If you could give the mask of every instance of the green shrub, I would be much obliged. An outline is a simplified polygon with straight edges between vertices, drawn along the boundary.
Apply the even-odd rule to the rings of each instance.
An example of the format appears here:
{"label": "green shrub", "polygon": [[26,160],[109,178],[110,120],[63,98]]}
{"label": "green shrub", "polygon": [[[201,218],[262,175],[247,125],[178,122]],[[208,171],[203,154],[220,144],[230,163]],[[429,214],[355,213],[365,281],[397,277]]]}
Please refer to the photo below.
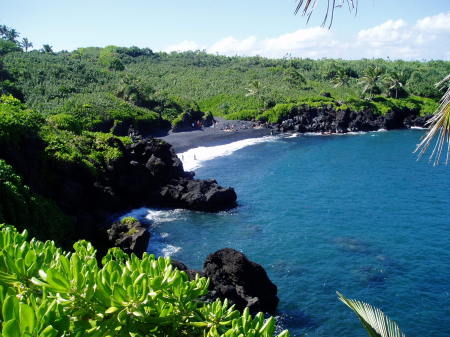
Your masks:
{"label": "green shrub", "polygon": [[66,130],[59,130],[47,126],[42,130],[41,135],[47,145],[45,151],[48,156],[57,160],[65,162],[84,165],[95,173],[99,170],[105,169],[108,164],[112,161],[119,158],[123,155],[120,144],[130,144],[132,140],[128,137],[117,137],[109,133],[93,132],[84,131],[78,135]]}
{"label": "green shrub", "polygon": [[73,225],[70,219],[64,215],[60,209],[51,201],[32,192],[29,187],[25,185],[21,177],[14,172],[13,168],[4,161],[0,159],[0,223],[8,223],[14,225],[21,230],[26,228],[34,236],[40,238],[51,238],[57,240],[61,243],[67,244],[67,238],[70,238],[73,232]]}
{"label": "green shrub", "polygon": [[274,108],[268,110],[262,114],[257,117],[261,121],[267,121],[271,123],[277,123],[282,121],[282,120],[287,118],[290,113],[292,112],[293,108],[297,106],[298,105],[294,103],[291,103],[287,104],[278,104],[273,107]]}
{"label": "green shrub", "polygon": [[133,124],[134,119],[139,126],[139,123],[146,123],[154,127],[159,126],[159,115],[155,112],[144,108],[138,107],[115,96],[109,93],[95,93],[91,94],[78,94],[65,101],[62,105],[54,110],[55,113],[61,113],[73,115],[76,120],[80,122],[84,130],[93,130],[106,132],[110,131],[116,121],[116,126],[121,123],[126,123]]}
{"label": "green shrub", "polygon": [[243,110],[238,111],[231,113],[229,113],[226,117],[227,119],[232,120],[251,120],[257,117],[257,116],[260,112],[260,110],[256,109],[245,109]]}
{"label": "green shrub", "polygon": [[136,222],[140,222],[134,217],[130,216],[126,217],[125,217],[120,220],[120,223],[124,225],[130,226],[136,223]]}
{"label": "green shrub", "polygon": [[110,70],[123,71],[125,68],[121,61],[117,52],[118,47],[114,46],[107,46],[100,51],[98,61],[99,59],[100,65],[101,64]]}
{"label": "green shrub", "polygon": [[57,129],[70,131],[80,135],[82,128],[80,120],[76,119],[74,115],[66,113],[60,113],[58,114],[50,115],[46,120],[49,125]]}
{"label": "green shrub", "polygon": [[[90,243],[83,241],[75,242],[73,254],[62,251],[49,241],[44,243],[36,240],[26,241],[27,232],[19,234],[13,227],[3,227],[0,233],[0,305],[3,309],[0,313],[0,330],[3,337],[28,336],[156,336],[210,336],[236,337],[241,336],[270,337],[275,333],[275,321],[272,317],[265,320],[262,312],[252,318],[247,308],[242,315],[223,301],[217,300],[210,304],[203,303],[200,297],[206,293],[209,283],[206,278],[197,277],[190,282],[185,273],[173,268],[169,258],[156,258],[145,253],[141,260],[134,255],[129,256],[117,248],[110,249],[99,265],[95,256],[96,252]],[[278,337],[290,336],[285,330]]]}
{"label": "green shrub", "polygon": [[0,56],[2,56],[12,52],[21,52],[22,50],[17,44],[11,41],[0,38]]}
{"label": "green shrub", "polygon": [[10,145],[19,141],[23,137],[30,136],[37,133],[44,121],[43,117],[39,114],[31,110],[25,108],[25,105],[23,104],[17,99],[10,95],[2,95],[0,98],[0,145],[5,146]]}

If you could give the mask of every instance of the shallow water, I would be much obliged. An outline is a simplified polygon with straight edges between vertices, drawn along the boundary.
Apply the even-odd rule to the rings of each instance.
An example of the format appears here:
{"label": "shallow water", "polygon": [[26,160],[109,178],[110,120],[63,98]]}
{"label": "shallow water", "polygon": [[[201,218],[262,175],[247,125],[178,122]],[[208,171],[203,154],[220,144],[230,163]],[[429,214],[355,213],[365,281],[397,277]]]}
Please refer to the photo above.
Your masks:
{"label": "shallow water", "polygon": [[215,177],[222,185],[235,187],[238,197],[239,207],[229,212],[210,214],[182,210],[170,211],[140,210],[140,216],[146,216],[154,221],[154,234],[149,251],[161,253],[182,261],[192,268],[200,269],[207,254],[224,247],[231,247],[242,251],[251,259],[263,265],[274,283],[278,286],[280,301],[278,309],[280,325],[291,330],[293,336],[365,336],[365,332],[351,312],[336,299],[336,289],[351,298],[359,299],[379,307],[398,323],[407,336],[450,336],[450,197],[450,167],[433,167],[425,161],[418,162],[412,152],[423,131],[411,130],[340,136],[307,136],[273,139],[236,150],[229,155],[202,162],[196,173],[199,178]]}

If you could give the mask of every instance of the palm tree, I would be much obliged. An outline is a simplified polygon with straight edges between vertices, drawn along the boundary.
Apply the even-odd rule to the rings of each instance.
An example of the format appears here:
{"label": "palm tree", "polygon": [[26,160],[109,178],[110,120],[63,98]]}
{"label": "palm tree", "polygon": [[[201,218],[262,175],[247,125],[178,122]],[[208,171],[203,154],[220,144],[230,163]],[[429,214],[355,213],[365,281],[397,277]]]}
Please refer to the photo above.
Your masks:
{"label": "palm tree", "polygon": [[[327,22],[329,22],[328,28],[331,28],[333,22],[334,16],[334,12],[335,8],[339,8],[347,4],[350,12],[354,11],[357,12],[357,8],[358,0],[327,0],[327,10],[324,18],[322,24],[323,27]],[[297,6],[294,12],[296,14],[301,11],[303,16],[307,16],[307,20],[308,22],[319,0],[298,0]]]}
{"label": "palm tree", "polygon": [[384,80],[387,86],[387,96],[396,98],[396,100],[399,96],[404,97],[406,93],[407,94],[405,90],[404,89],[404,84],[405,86],[407,80],[406,76],[404,72],[398,72],[394,71],[389,73],[384,77]]}
{"label": "palm tree", "polygon": [[286,69],[285,74],[287,78],[288,83],[293,87],[297,87],[306,84],[306,80],[302,74],[299,71],[292,67],[288,67],[290,68]]}
{"label": "palm tree", "polygon": [[15,29],[7,27],[6,25],[0,25],[0,36],[4,39],[8,40],[12,42],[17,43],[17,39],[19,36],[20,35]]}
{"label": "palm tree", "polygon": [[49,53],[53,54],[53,47],[47,44],[44,44],[42,50],[41,48],[41,52],[45,53]]}
{"label": "palm tree", "polygon": [[382,69],[377,66],[371,65],[366,70],[364,76],[360,78],[359,84],[363,85],[362,96],[367,96],[370,100],[375,95],[381,93],[381,90],[379,86],[383,74]]}
{"label": "palm tree", "polygon": [[350,78],[347,73],[345,69],[341,68],[339,68],[336,72],[336,73],[333,79],[332,80],[333,85],[335,88],[345,86],[349,86],[350,82]]}
{"label": "palm tree", "polygon": [[[433,118],[431,118],[427,124],[429,128],[429,130],[416,149],[415,152],[419,152],[419,158],[421,158],[431,144],[435,136],[439,135],[436,144],[430,157],[430,161],[434,156],[434,166],[439,163],[444,145],[447,143],[447,154],[445,163],[448,164],[450,149],[450,85],[448,84],[450,81],[450,74],[437,84],[439,86],[446,84],[448,85],[446,92],[440,101],[440,105]],[[330,12],[329,29],[333,22],[334,12],[335,8],[340,7],[347,3],[349,10],[357,12],[357,8],[358,0],[328,0],[328,6],[322,25],[323,27],[328,20]],[[296,14],[301,11],[302,15],[306,15],[309,19],[319,0],[298,0],[298,4],[294,12]]]}
{"label": "palm tree", "polygon": [[397,324],[385,315],[381,310],[370,305],[366,303],[360,301],[349,299],[337,292],[339,299],[351,309],[353,310],[360,320],[363,326],[366,330],[370,337],[406,337],[400,330]]}
{"label": "palm tree", "polygon": [[247,88],[245,88],[247,91],[246,97],[251,96],[260,97],[262,92],[263,87],[260,81],[256,80],[254,81],[252,81]]}
{"label": "palm tree", "polygon": [[30,47],[31,49],[33,46],[33,44],[26,38],[22,38],[21,45],[25,50],[26,53]]}
{"label": "palm tree", "polygon": [[427,122],[427,126],[429,126],[429,130],[420,143],[416,148],[414,152],[419,152],[419,159],[425,154],[435,137],[437,138],[434,148],[429,158],[430,162],[434,158],[433,165],[438,165],[441,159],[442,151],[446,146],[447,152],[445,163],[447,165],[449,160],[450,150],[450,73],[440,82],[435,85],[443,88],[447,87],[446,91],[440,101],[440,105],[433,117]]}

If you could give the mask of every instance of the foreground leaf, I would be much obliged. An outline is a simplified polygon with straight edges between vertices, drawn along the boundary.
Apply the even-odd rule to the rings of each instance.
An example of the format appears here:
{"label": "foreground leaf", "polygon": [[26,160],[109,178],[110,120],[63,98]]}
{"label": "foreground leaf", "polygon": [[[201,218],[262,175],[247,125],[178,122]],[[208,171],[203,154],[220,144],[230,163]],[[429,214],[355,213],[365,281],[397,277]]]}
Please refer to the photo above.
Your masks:
{"label": "foreground leaf", "polygon": [[370,337],[406,337],[400,330],[397,324],[385,315],[381,310],[366,303],[359,301],[345,298],[341,293],[337,292],[339,300],[340,300],[354,311],[367,331]]}

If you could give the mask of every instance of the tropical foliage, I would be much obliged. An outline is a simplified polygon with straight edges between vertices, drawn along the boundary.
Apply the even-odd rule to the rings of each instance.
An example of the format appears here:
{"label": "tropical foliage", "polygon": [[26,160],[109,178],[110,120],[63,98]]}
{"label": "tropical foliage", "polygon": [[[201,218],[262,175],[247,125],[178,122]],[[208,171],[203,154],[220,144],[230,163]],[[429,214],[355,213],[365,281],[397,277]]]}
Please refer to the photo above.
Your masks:
{"label": "tropical foliage", "polygon": [[450,153],[450,74],[441,81],[442,82],[437,83],[437,86],[447,87],[447,90],[441,99],[439,107],[435,115],[429,120],[428,124],[430,127],[428,132],[416,149],[416,152],[419,152],[419,158],[424,155],[435,139],[436,142],[434,148],[430,156],[430,162],[432,159],[435,166],[440,163],[443,149],[447,148],[445,163],[448,164]]}
{"label": "tropical foliage", "polygon": [[[197,277],[190,281],[185,273],[173,268],[169,259],[146,254],[140,259],[133,255],[129,256],[117,248],[112,248],[99,264],[95,256],[96,252],[90,243],[83,241],[75,243],[73,252],[62,251],[51,241],[42,242],[34,239],[27,241],[27,232],[18,233],[13,227],[4,226],[0,232],[0,314],[0,332],[3,337],[29,336],[38,337],[77,336],[190,336],[226,337],[251,336],[269,337],[275,334],[275,321],[273,317],[266,319],[261,312],[253,318],[247,309],[241,314],[228,305],[227,301],[203,302],[200,297],[205,294],[209,283],[206,278]],[[290,336],[285,330],[278,337]]]}
{"label": "tropical foliage", "polygon": [[359,319],[360,319],[361,323],[368,333],[370,337],[406,337],[400,330],[397,324],[388,317],[379,309],[374,307],[369,304],[356,300],[346,298],[346,297],[338,292],[338,297],[340,301],[341,301],[351,309],[352,309]]}

